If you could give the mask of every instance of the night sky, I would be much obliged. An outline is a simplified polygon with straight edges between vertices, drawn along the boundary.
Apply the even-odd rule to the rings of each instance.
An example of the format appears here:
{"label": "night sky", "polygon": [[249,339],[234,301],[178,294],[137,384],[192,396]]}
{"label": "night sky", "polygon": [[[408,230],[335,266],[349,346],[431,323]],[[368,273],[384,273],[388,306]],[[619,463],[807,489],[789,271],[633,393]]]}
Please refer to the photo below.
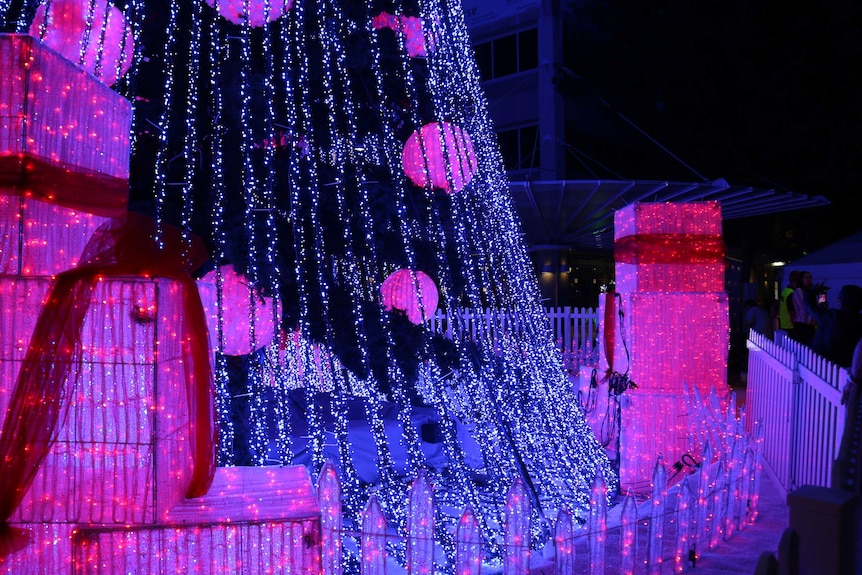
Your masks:
{"label": "night sky", "polygon": [[[862,183],[862,147],[859,140],[862,85],[858,77],[862,56],[862,2],[839,0],[813,4],[746,0],[666,1],[612,0],[605,2],[584,2],[576,11],[588,26],[567,32],[567,63],[581,80],[569,78],[563,89],[586,102],[594,95],[605,101],[596,107],[608,116],[626,117],[683,161],[679,163],[666,153],[664,162],[645,165],[638,154],[624,153],[606,160],[631,179],[677,179],[689,181],[724,178],[731,184],[825,196],[834,203],[829,207],[731,223],[726,230],[730,240],[749,249],[764,249],[788,260],[862,230],[860,191]],[[643,149],[659,149],[632,128],[628,136]]]}

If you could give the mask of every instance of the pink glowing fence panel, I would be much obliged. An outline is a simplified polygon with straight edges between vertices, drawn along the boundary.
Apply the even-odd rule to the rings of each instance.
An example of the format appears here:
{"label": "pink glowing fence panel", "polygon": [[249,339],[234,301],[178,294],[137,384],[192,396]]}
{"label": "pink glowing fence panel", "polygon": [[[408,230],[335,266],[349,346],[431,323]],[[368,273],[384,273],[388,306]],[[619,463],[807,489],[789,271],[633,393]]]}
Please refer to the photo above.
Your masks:
{"label": "pink glowing fence panel", "polygon": [[464,511],[458,522],[456,537],[456,555],[455,572],[459,575],[479,575],[481,567],[482,555],[481,536],[477,519],[469,505]]}
{"label": "pink glowing fence panel", "polygon": [[590,496],[590,507],[588,525],[589,529],[588,538],[589,543],[590,571],[591,575],[601,575],[605,572],[607,529],[607,485],[601,472],[598,468],[596,475],[592,482]]}
{"label": "pink glowing fence panel", "polygon": [[428,575],[433,572],[434,538],[434,521],[433,490],[425,472],[421,471],[409,488],[408,517],[408,533],[407,556],[408,572],[412,575]]}
{"label": "pink glowing fence panel", "polygon": [[646,559],[648,575],[659,575],[662,570],[663,555],[662,557],[665,518],[664,513],[667,496],[667,473],[662,456],[658,456],[652,477],[651,496],[649,502],[649,523],[647,545],[647,555]]}
{"label": "pink glowing fence panel", "polygon": [[369,500],[363,512],[361,521],[362,531],[360,558],[362,575],[386,575],[386,521],[376,497],[372,496]]}
{"label": "pink glowing fence panel", "polygon": [[555,566],[557,575],[573,575],[575,572],[575,567],[576,553],[574,540],[575,534],[572,514],[566,509],[562,509],[558,515],[556,523],[554,540],[555,548]]}
{"label": "pink glowing fence panel", "polygon": [[677,529],[676,550],[674,556],[674,571],[677,573],[684,571],[688,564],[688,558],[690,546],[691,532],[691,496],[688,477],[682,483],[678,493],[677,506]]}
{"label": "pink glowing fence panel", "polygon": [[698,475],[696,486],[696,512],[694,518],[695,524],[695,546],[698,557],[709,547],[708,540],[708,534],[713,526],[710,502],[711,504],[710,489],[710,475],[709,471],[712,461],[712,450],[707,443],[702,451],[701,469]]}
{"label": "pink glowing fence panel", "polygon": [[636,566],[637,540],[637,504],[631,491],[629,491],[624,500],[621,512],[621,535],[620,550],[621,558],[620,573],[623,575],[634,575]]}

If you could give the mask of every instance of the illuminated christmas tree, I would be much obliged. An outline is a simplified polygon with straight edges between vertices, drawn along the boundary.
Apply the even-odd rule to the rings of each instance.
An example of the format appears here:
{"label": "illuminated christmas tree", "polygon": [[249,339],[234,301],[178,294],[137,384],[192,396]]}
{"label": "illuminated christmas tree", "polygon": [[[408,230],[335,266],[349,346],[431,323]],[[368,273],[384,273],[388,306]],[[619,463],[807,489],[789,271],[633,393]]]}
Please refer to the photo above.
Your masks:
{"label": "illuminated christmas tree", "polygon": [[[315,475],[328,457],[337,462],[346,491],[346,517],[353,520],[371,491],[397,523],[403,516],[405,484],[423,468],[430,471],[441,498],[455,510],[469,504],[477,514],[491,555],[496,554],[505,491],[516,477],[524,478],[536,512],[536,543],[550,531],[543,512],[567,506],[584,518],[591,482],[598,467],[607,479],[616,475],[584,420],[554,343],[508,193],[506,177],[458,0],[340,2],[336,1],[216,0],[178,2],[132,0],[120,7],[134,34],[135,55],[128,73],[121,59],[98,61],[106,49],[110,19],[84,14],[85,43],[95,46],[94,74],[114,67],[120,77],[115,88],[134,104],[130,206],[206,239],[212,252],[220,307],[214,333],[222,464],[308,464]],[[0,25],[6,31],[28,31],[47,40],[53,27],[50,11],[73,3],[57,0],[31,29],[36,3],[0,1]],[[240,273],[243,298],[225,300],[227,269]],[[280,329],[271,342],[250,315],[268,313]],[[463,314],[485,308],[495,312],[471,330]],[[228,348],[238,326],[248,345]],[[129,41],[122,35],[110,53],[124,54]],[[431,320],[438,308],[446,312],[445,327]],[[79,50],[79,61],[87,65],[86,50]]]}

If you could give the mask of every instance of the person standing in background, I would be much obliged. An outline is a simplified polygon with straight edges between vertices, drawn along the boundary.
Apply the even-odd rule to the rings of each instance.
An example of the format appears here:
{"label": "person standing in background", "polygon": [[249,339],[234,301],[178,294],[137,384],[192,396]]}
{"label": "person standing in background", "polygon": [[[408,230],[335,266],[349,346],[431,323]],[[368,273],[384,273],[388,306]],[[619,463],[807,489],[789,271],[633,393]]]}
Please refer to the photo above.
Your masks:
{"label": "person standing in background", "polygon": [[790,272],[787,286],[779,293],[779,311],[775,328],[782,330],[792,337],[793,325],[795,317],[795,310],[793,306],[792,297],[798,282],[799,271],[794,270]]}
{"label": "person standing in background", "polygon": [[855,347],[862,337],[862,287],[851,283],[842,287],[838,295],[839,308],[830,309],[821,294],[825,294],[825,286],[814,286],[807,295],[806,310],[814,319],[816,329],[809,345],[815,353],[842,367],[850,367]]}
{"label": "person standing in background", "polygon": [[770,340],[774,337],[772,322],[770,320],[769,312],[763,306],[758,304],[755,300],[747,300],[744,305],[743,327],[745,328],[745,334],[750,328],[762,334]]}
{"label": "person standing in background", "polygon": [[806,308],[805,301],[806,295],[811,289],[813,285],[813,277],[811,273],[807,271],[800,271],[798,277],[799,284],[794,291],[791,299],[795,314],[793,322],[793,339],[805,345],[809,345],[814,334],[815,330],[815,323],[813,318]]}

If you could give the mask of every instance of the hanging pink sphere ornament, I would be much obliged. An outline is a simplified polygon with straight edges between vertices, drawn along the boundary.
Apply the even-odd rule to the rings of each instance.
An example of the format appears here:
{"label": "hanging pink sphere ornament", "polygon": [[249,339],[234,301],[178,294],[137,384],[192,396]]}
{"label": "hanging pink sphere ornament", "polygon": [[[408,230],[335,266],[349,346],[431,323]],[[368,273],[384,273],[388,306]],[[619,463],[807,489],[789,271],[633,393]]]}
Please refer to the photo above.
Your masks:
{"label": "hanging pink sphere ornament", "polygon": [[454,193],[463,189],[471,180],[477,169],[477,162],[473,145],[468,133],[460,127],[446,122],[426,124],[417,131],[413,132],[404,145],[402,153],[402,167],[406,175],[415,185],[425,188],[441,189],[449,193]]}
{"label": "hanging pink sphere ornament", "polygon": [[207,5],[214,8],[218,5],[219,15],[236,24],[247,24],[253,27],[260,27],[279,18],[288,12],[293,4],[293,0],[206,0]]}
{"label": "hanging pink sphere ornament", "polygon": [[428,275],[421,271],[415,271],[407,269],[399,269],[388,276],[384,281],[380,289],[384,307],[388,311],[395,309],[404,311],[409,321],[415,324],[420,324],[433,316],[437,308],[439,296],[436,284]]}
{"label": "hanging pink sphere ornament", "polygon": [[[212,348],[226,355],[246,355],[262,348],[273,340],[281,313],[280,303],[276,303],[275,312],[271,299],[263,296],[253,289],[249,288],[248,279],[237,273],[231,265],[221,266],[222,284],[221,302],[217,296],[217,272],[213,270],[200,279],[197,283],[207,321]],[[219,347],[219,313],[222,318],[222,348]],[[254,343],[251,337],[252,321],[254,328]]]}
{"label": "hanging pink sphere ornament", "polygon": [[106,85],[113,85],[119,77],[127,72],[132,62],[134,47],[132,31],[120,10],[105,0],[54,0],[39,6],[29,30],[30,35],[41,40],[47,46],[62,56],[95,76]]}

